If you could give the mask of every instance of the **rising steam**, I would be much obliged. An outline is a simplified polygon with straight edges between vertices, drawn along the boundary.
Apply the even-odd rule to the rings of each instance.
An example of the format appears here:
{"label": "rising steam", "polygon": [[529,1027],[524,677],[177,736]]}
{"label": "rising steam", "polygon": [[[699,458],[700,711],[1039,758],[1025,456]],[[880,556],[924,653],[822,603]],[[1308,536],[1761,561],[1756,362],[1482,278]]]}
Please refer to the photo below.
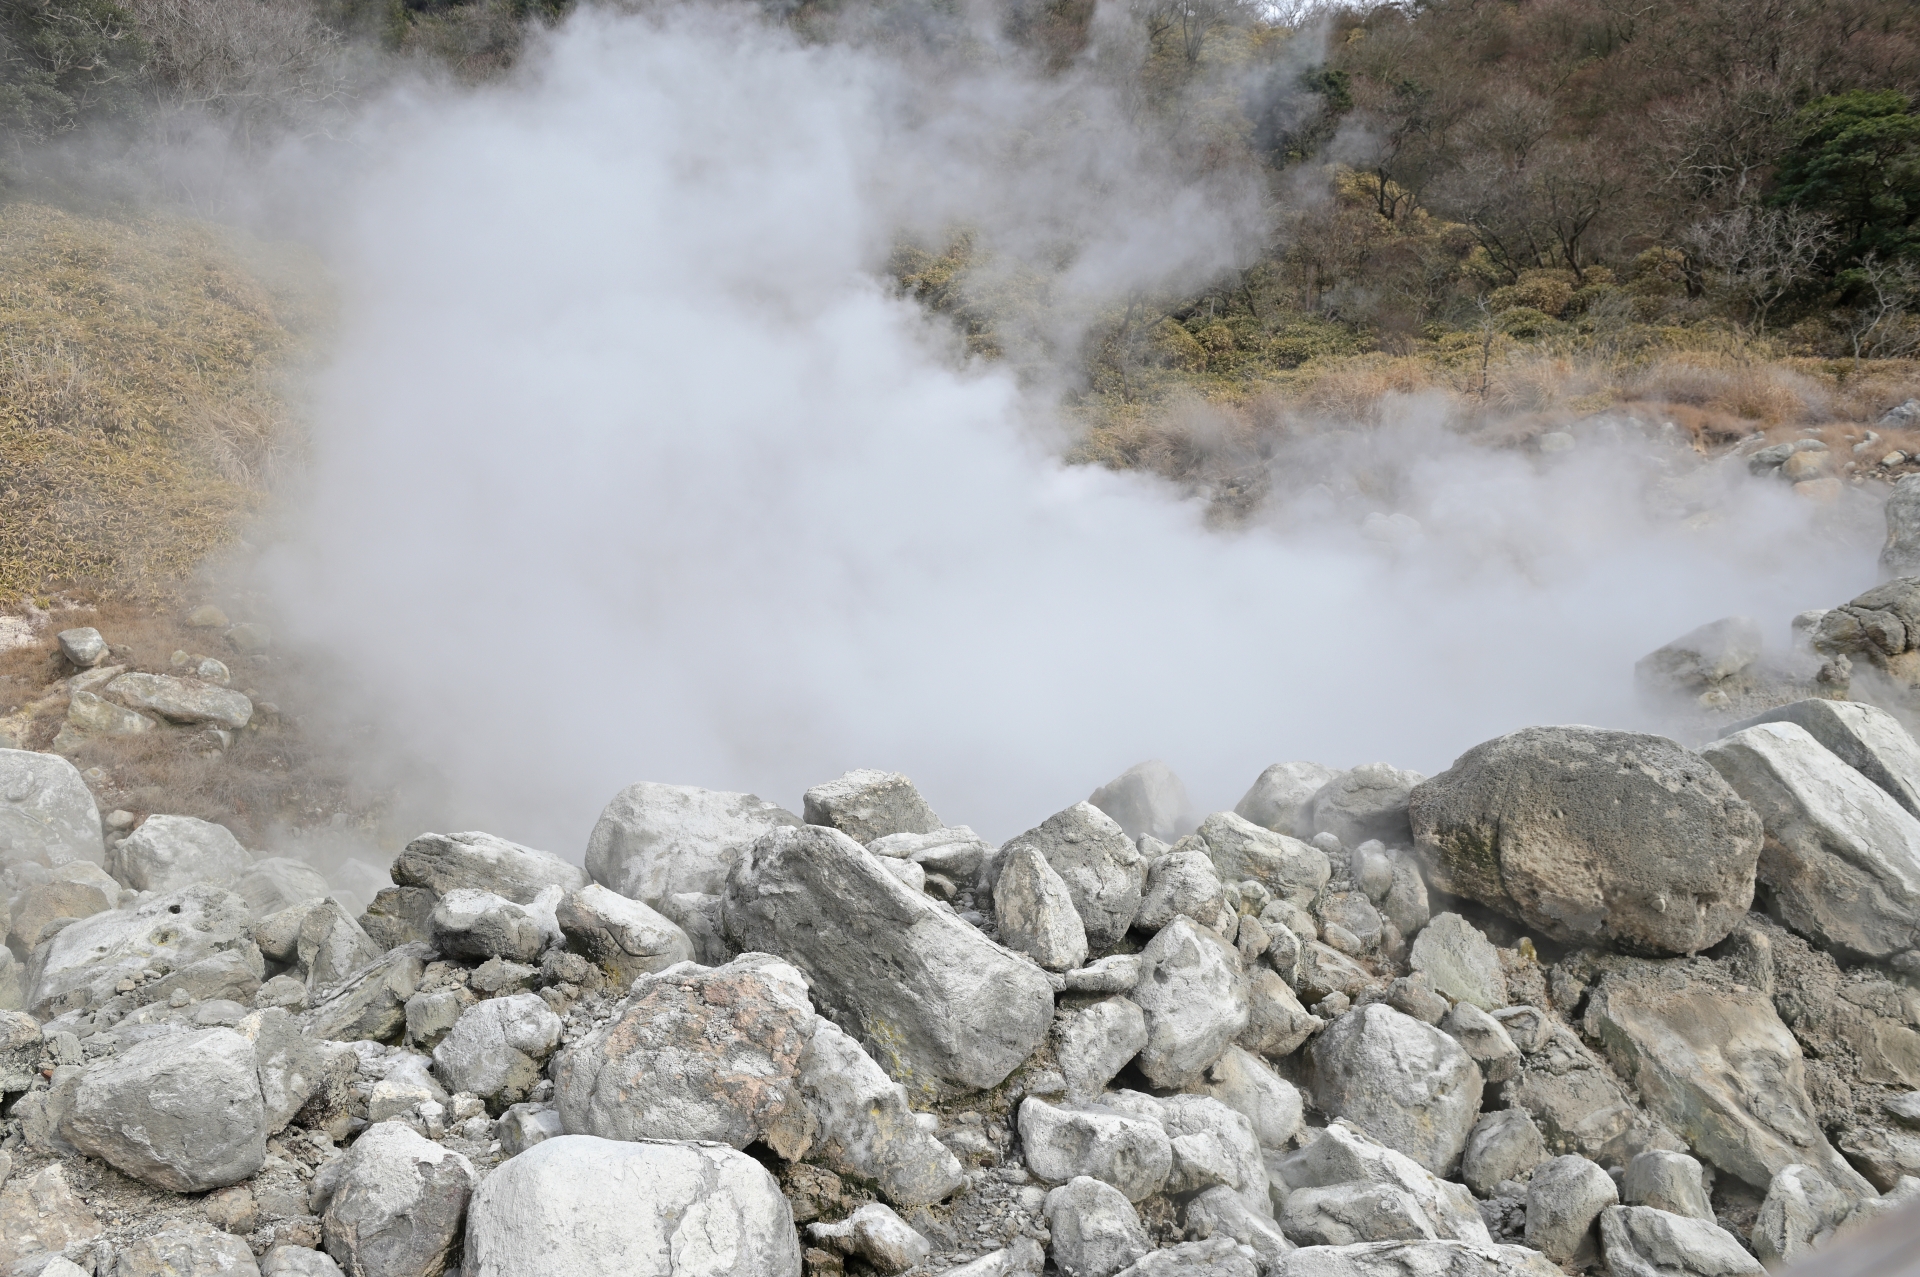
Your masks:
{"label": "rising steam", "polygon": [[[335,253],[344,282],[342,336],[319,393],[316,456],[298,527],[267,563],[289,630],[340,660],[354,704],[383,718],[448,780],[444,825],[485,827],[577,857],[599,806],[637,778],[753,790],[792,807],[804,786],[861,765],[909,772],[946,820],[1009,836],[1146,756],[1167,758],[1207,807],[1228,806],[1266,763],[1293,757],[1438,769],[1473,742],[1533,722],[1635,723],[1631,660],[1682,631],[1731,611],[1756,615],[1784,640],[1789,614],[1842,600],[1871,580],[1871,555],[1856,539],[1821,532],[1792,497],[1633,438],[1547,459],[1460,443],[1416,400],[1375,431],[1327,431],[1277,459],[1270,514],[1239,531],[1209,531],[1198,506],[1155,479],[1061,464],[1048,402],[996,366],[965,366],[951,338],[876,277],[896,232],[967,223],[1011,254],[1072,250],[1061,294],[1096,299],[1202,279],[1258,247],[1259,192],[1240,184],[1190,181],[1088,78],[1054,81],[913,66],[845,48],[809,48],[751,19],[711,12],[652,18],[587,14],[568,23],[505,86],[396,100],[367,132],[374,161],[344,190]],[[1372,511],[1407,514],[1384,538],[1360,531]]]}

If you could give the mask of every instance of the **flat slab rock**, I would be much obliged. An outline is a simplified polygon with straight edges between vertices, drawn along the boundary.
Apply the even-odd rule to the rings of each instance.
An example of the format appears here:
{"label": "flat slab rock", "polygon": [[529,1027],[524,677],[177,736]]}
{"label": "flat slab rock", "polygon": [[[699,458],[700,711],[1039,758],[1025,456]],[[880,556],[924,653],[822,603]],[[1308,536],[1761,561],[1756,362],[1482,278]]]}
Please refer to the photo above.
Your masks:
{"label": "flat slab rock", "polygon": [[1539,1253],[1521,1246],[1476,1244],[1456,1241],[1388,1241],[1340,1246],[1301,1247],[1287,1254],[1279,1277],[1565,1277],[1560,1267]]}
{"label": "flat slab rock", "polygon": [[428,888],[443,896],[458,887],[488,891],[521,905],[531,903],[545,888],[557,886],[567,893],[586,885],[586,872],[550,853],[516,844],[480,831],[445,834],[426,833],[409,842],[391,866],[391,876],[396,885]]}
{"label": "flat slab rock", "polygon": [[1036,964],[988,940],[981,932],[902,883],[878,858],[837,830],[810,826],[774,829],[755,843],[724,897],[724,923],[729,940],[741,949],[778,954],[805,972],[818,1000],[853,1017],[891,1075],[919,1097],[937,1097],[993,1087],[1020,1065],[1046,1035],[1053,1018],[1052,983]]}

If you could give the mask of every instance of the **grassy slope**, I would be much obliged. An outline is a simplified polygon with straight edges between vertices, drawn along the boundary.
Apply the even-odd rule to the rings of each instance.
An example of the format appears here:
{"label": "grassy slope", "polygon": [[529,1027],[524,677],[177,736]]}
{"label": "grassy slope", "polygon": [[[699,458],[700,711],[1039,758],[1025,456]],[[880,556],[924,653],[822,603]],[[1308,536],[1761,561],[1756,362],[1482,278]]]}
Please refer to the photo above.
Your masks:
{"label": "grassy slope", "polygon": [[171,218],[84,216],[35,203],[0,204],[0,599],[13,599],[77,582],[118,594],[164,595],[256,511],[290,440],[287,407],[278,385],[322,313],[318,269],[291,252],[250,245],[201,224]]}

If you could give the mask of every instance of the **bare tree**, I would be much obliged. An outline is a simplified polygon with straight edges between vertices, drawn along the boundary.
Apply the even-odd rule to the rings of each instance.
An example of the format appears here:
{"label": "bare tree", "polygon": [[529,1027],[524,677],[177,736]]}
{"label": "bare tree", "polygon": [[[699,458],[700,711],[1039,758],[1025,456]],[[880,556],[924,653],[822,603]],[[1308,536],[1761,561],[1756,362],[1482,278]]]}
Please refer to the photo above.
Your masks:
{"label": "bare tree", "polygon": [[182,111],[207,114],[227,122],[243,143],[253,143],[287,130],[304,131],[325,126],[332,108],[350,96],[352,76],[349,52],[344,42],[302,0],[127,0],[152,48],[152,69],[170,106]]}
{"label": "bare tree", "polygon": [[1920,347],[1920,329],[1911,313],[1914,302],[1920,298],[1920,272],[1909,262],[1884,260],[1871,252],[1845,275],[1853,284],[1860,303],[1840,313],[1841,321],[1850,340],[1856,364],[1862,357],[1879,359],[1909,357]]}
{"label": "bare tree", "polygon": [[1825,251],[1836,242],[1836,233],[1826,217],[1796,208],[1763,209],[1745,205],[1695,223],[1679,236],[1681,245],[1702,275],[1724,295],[1746,305],[1758,331],[1764,333],[1769,311],[1795,288],[1814,277]]}

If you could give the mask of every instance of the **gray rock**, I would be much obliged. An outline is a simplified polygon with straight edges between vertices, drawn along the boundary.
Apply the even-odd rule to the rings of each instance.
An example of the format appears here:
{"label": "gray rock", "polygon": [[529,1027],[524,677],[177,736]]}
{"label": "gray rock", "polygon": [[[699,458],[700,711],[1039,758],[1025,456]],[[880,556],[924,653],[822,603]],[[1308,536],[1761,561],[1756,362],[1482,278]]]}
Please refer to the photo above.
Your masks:
{"label": "gray rock", "polygon": [[1524,1181],[1536,1166],[1547,1160],[1547,1152],[1539,1127],[1524,1109],[1512,1108],[1483,1114],[1471,1131],[1462,1160],[1462,1179],[1478,1197],[1493,1197],[1496,1186],[1505,1181]]}
{"label": "gray rock", "polygon": [[867,846],[874,854],[886,858],[909,859],[930,874],[940,874],[957,883],[976,881],[984,863],[993,855],[995,848],[965,825],[935,830],[929,833],[899,833],[875,840]]}
{"label": "gray rock", "polygon": [[1446,912],[1433,916],[1415,939],[1408,957],[1413,970],[1424,972],[1432,988],[1454,1000],[1465,1001],[1488,1012],[1508,1004],[1506,977],[1495,947],[1480,930],[1456,913]]}
{"label": "gray rock", "polygon": [[559,1110],[568,1133],[630,1140],[653,1139],[710,1140],[741,1148],[760,1139],[791,1160],[804,1154],[811,1140],[809,1116],[797,1086],[801,1059],[817,1020],[801,973],[786,963],[758,952],[716,969],[688,964],[637,980],[615,1017],[573,1042],[555,1061],[553,1073]]}
{"label": "gray rock", "polygon": [[[150,898],[129,909],[101,912],[68,925],[34,951],[25,973],[27,1007],[45,1018],[105,1001],[119,982],[150,970],[183,974],[223,959],[236,960],[251,972],[255,990],[265,970],[258,950],[249,936],[248,911],[242,899],[216,886],[196,886]],[[141,992],[157,991],[157,981]]]}
{"label": "gray rock", "polygon": [[1318,1036],[1312,1049],[1315,1102],[1327,1114],[1349,1118],[1388,1146],[1404,1153],[1436,1174],[1447,1175],[1457,1165],[1480,1109],[1484,1080],[1477,1066],[1453,1039],[1435,1027],[1410,1018],[1379,1002],[1341,1015]]}
{"label": "gray rock", "polygon": [[1148,862],[1118,824],[1092,804],[1083,802],[1056,814],[1004,845],[990,871],[996,874],[1016,850],[1028,847],[1040,854],[1063,880],[1092,947],[1108,948],[1125,935],[1139,911]]}
{"label": "gray rock", "polygon": [[1782,722],[1749,727],[1705,747],[1704,754],[1758,812],[1766,829],[1757,875],[1772,891],[1774,911],[1786,924],[1823,946],[1882,960],[1913,946],[1920,935],[1920,822],[1884,791],[1830,752],[1800,725]]}
{"label": "gray rock", "polygon": [[1244,1250],[1229,1237],[1215,1237],[1208,1240],[1179,1243],[1166,1249],[1152,1252],[1122,1271],[1115,1277],[1260,1277],[1251,1249]]}
{"label": "gray rock", "polygon": [[1582,1264],[1597,1256],[1597,1222],[1601,1212],[1619,1202],[1615,1183],[1602,1167],[1584,1158],[1572,1155],[1554,1158],[1536,1167],[1528,1187],[1525,1232],[1526,1244],[1562,1264]]}
{"label": "gray rock", "polygon": [[568,894],[557,911],[557,921],[562,931],[585,955],[604,968],[618,985],[627,985],[640,976],[655,973],[694,957],[692,943],[683,929],[639,900],[626,897],[595,883]]}
{"label": "gray rock", "polygon": [[242,1017],[234,1029],[252,1045],[265,1118],[264,1133],[270,1137],[283,1130],[321,1085],[327,1062],[323,1051],[302,1033],[297,1018],[282,1008],[264,1008]]}
{"label": "gray rock", "polygon": [[1473,1004],[1463,1001],[1452,1008],[1438,1026],[1461,1045],[1479,1068],[1487,1081],[1496,1084],[1508,1081],[1518,1073],[1521,1056],[1520,1050],[1499,1022]]}
{"label": "gray rock", "polygon": [[1758,1188],[1765,1188],[1779,1169],[1797,1162],[1813,1165],[1860,1197],[1872,1192],[1827,1143],[1806,1090],[1804,1061],[1798,1044],[1777,1015],[1771,999],[1710,969],[1710,964],[1641,964],[1606,973],[1589,997],[1585,1023],[1588,1035],[1601,1041],[1621,1074],[1638,1088],[1649,1110],[1671,1125],[1706,1161]]}
{"label": "gray rock", "polygon": [[409,842],[391,866],[391,878],[397,886],[428,888],[441,897],[460,888],[491,892],[517,904],[530,904],[545,888],[558,886],[565,893],[586,885],[585,872],[550,853],[518,845],[483,832],[424,834]]}
{"label": "gray rock", "polygon": [[24,750],[0,749],[0,866],[29,862],[51,867],[80,859],[102,864],[104,857],[103,833],[99,813],[90,790],[75,765],[58,755]]}
{"label": "gray rock", "polygon": [[1438,1025],[1446,1016],[1451,1007],[1448,1001],[1431,987],[1424,973],[1418,973],[1413,977],[1398,977],[1389,984],[1386,997],[1387,1003],[1395,1009],[1423,1022]]}
{"label": "gray rock", "polygon": [[1367,1235],[1382,1232],[1410,1232],[1413,1237],[1459,1240],[1487,1244],[1491,1239],[1470,1194],[1461,1186],[1439,1178],[1408,1157],[1363,1134],[1345,1120],[1336,1120],[1296,1152],[1278,1160],[1273,1171],[1288,1189],[1281,1224],[1290,1237],[1309,1244],[1349,1244],[1307,1241],[1311,1237],[1348,1236],[1362,1240],[1389,1240]]}
{"label": "gray rock", "polygon": [[1899,1123],[1910,1128],[1920,1129],[1920,1090],[1882,1100],[1882,1108]]}
{"label": "gray rock", "polygon": [[1159,1121],[1131,1116],[1103,1106],[1059,1108],[1031,1096],[1022,1101],[1018,1113],[1018,1128],[1027,1164],[1032,1173],[1047,1183],[1062,1184],[1084,1175],[1112,1185],[1134,1203],[1161,1190],[1174,1166],[1171,1140]]}
{"label": "gray rock", "polygon": [[1249,1016],[1247,1026],[1237,1038],[1239,1045],[1260,1055],[1278,1060],[1292,1054],[1324,1026],[1324,1021],[1306,1012],[1292,990],[1276,972],[1264,966],[1254,966],[1247,980]]}
{"label": "gray rock", "polygon": [[1021,844],[1010,849],[1001,867],[993,891],[995,918],[1002,944],[1028,955],[1047,970],[1064,971],[1084,964],[1088,951],[1088,939],[1065,882],[1035,847]]}
{"label": "gray rock", "polygon": [[803,796],[803,812],[805,823],[833,828],[864,844],[889,835],[904,833],[930,833],[944,827],[909,779],[900,774],[868,769],[850,771],[837,779],[808,789]]}
{"label": "gray rock", "polygon": [[1280,1077],[1259,1058],[1238,1047],[1229,1047],[1201,1078],[1189,1086],[1189,1091],[1214,1098],[1248,1119],[1258,1144],[1264,1149],[1277,1150],[1288,1148],[1303,1128],[1303,1102],[1297,1087]]}
{"label": "gray rock", "polygon": [[1318,941],[1310,941],[1301,947],[1296,987],[1304,1003],[1315,1005],[1335,992],[1350,998],[1356,998],[1376,984],[1376,977],[1345,955]]}
{"label": "gray rock", "polygon": [[1369,840],[1377,840],[1389,846],[1406,847],[1414,842],[1408,814],[1409,794],[1424,778],[1419,773],[1397,769],[1381,762],[1358,766],[1332,779],[1308,800],[1300,813],[1303,837],[1330,832],[1351,848]]}
{"label": "gray rock", "polygon": [[250,867],[227,885],[229,889],[242,898],[255,918],[261,918],[298,905],[310,903],[327,895],[328,885],[324,876],[303,861],[288,857],[269,857],[254,861]]}
{"label": "gray rock", "polygon": [[1616,944],[1656,952],[1693,953],[1717,943],[1742,919],[1751,901],[1754,869],[1760,853],[1759,817],[1706,761],[1661,737],[1577,727],[1531,727],[1475,746],[1446,772],[1416,787],[1410,803],[1417,848],[1436,887],[1474,899],[1564,942]]}
{"label": "gray rock", "polygon": [[1199,1239],[1225,1238],[1251,1250],[1262,1274],[1278,1274],[1292,1245],[1268,1213],[1249,1208],[1241,1195],[1221,1185],[1197,1194],[1186,1204],[1183,1219],[1188,1236]]}
{"label": "gray rock", "polygon": [[1144,1014],[1149,1042],[1137,1057],[1140,1070],[1156,1086],[1175,1090],[1197,1080],[1224,1052],[1247,1026],[1250,1013],[1247,985],[1236,952],[1181,916],[1160,930],[1142,951],[1142,973],[1131,998]]}
{"label": "gray rock", "polygon": [[1161,1120],[1172,1146],[1172,1165],[1165,1191],[1171,1194],[1186,1194],[1222,1185],[1238,1193],[1249,1210],[1271,1217],[1272,1207],[1261,1148],[1249,1119],[1221,1102],[1205,1095],[1182,1094],[1163,1097],[1157,1102]]}
{"label": "gray rock", "polygon": [[1153,760],[1138,764],[1092,793],[1087,801],[1113,819],[1131,840],[1147,835],[1170,843],[1188,829],[1191,805],[1184,783],[1164,762]]}
{"label": "gray rock", "polygon": [[1510,1107],[1524,1108],[1540,1128],[1550,1154],[1577,1153],[1603,1163],[1620,1165],[1647,1148],[1685,1149],[1687,1143],[1640,1109],[1638,1101],[1605,1059],[1586,1046],[1571,1028],[1549,1020],[1541,1044],[1524,1058],[1520,1075],[1503,1086],[1503,1096]]}
{"label": "gray rock", "polygon": [[52,744],[56,751],[69,752],[88,736],[102,736],[115,739],[125,739],[140,736],[157,730],[158,725],[154,719],[112,703],[87,690],[74,690],[70,693],[66,722]]}
{"label": "gray rock", "polygon": [[1290,1253],[1282,1277],[1426,1277],[1562,1277],[1561,1269],[1539,1253],[1520,1246],[1480,1244],[1452,1241],[1395,1241],[1354,1245],[1301,1248]]}
{"label": "gray rock", "polygon": [[410,944],[389,951],[380,961],[338,986],[304,1013],[301,1021],[309,1037],[342,1041],[391,1040],[405,1027],[407,1002],[417,990],[432,952],[426,945]]}
{"label": "gray rock", "polygon": [[677,893],[668,896],[660,907],[660,913],[684,932],[694,952],[693,960],[705,965],[723,965],[736,955],[727,943],[724,932],[724,902],[721,896],[698,893]]}
{"label": "gray rock", "polygon": [[433,1051],[434,1070],[450,1092],[465,1092],[511,1104],[523,1099],[540,1078],[540,1065],[559,1044],[563,1023],[541,998],[532,994],[517,994],[480,1001],[464,1010],[451,1031]]}
{"label": "gray rock", "polygon": [[383,952],[337,901],[325,897],[302,913],[294,944],[296,961],[306,973],[309,999],[316,999],[332,988],[381,959]]}
{"label": "gray rock", "polygon": [[931,1243],[883,1204],[870,1203],[856,1210],[844,1220],[834,1224],[815,1223],[808,1227],[810,1239],[846,1256],[857,1256],[880,1273],[890,1275],[902,1273],[928,1259],[932,1250]]}
{"label": "gray rock", "polygon": [[496,957],[515,962],[529,962],[538,958],[546,943],[547,936],[530,912],[502,896],[484,890],[459,888],[443,893],[431,916],[434,943],[442,953],[480,961]]}
{"label": "gray rock", "polygon": [[517,1156],[538,1143],[566,1134],[557,1110],[547,1103],[517,1103],[510,1106],[493,1125],[493,1136],[501,1143],[503,1152],[510,1157]]}
{"label": "gray rock", "polygon": [[64,1166],[57,1161],[29,1175],[24,1173],[8,1178],[0,1190],[0,1262],[9,1265],[9,1277],[19,1261],[81,1245],[102,1236],[106,1230],[96,1213],[73,1189]]}
{"label": "gray rock", "polygon": [[1751,618],[1727,617],[1697,628],[1640,659],[1634,668],[1638,685],[1655,695],[1694,696],[1749,668],[1760,657],[1765,643],[1760,625]]}
{"label": "gray rock", "polygon": [[1383,937],[1382,918],[1363,893],[1355,891],[1322,892],[1314,902],[1314,914],[1319,921],[1321,934],[1331,945],[1338,936],[1348,953],[1358,956],[1374,952]]}
{"label": "gray rock", "polygon": [[182,1193],[202,1192],[250,1178],[264,1162],[267,1118],[253,1044],[230,1029],[214,1028],[147,1039],[89,1067],[76,1084],[61,1133],[73,1146],[148,1184]]}
{"label": "gray rock", "polygon": [[916,1096],[928,1097],[996,1086],[1038,1046],[1052,1022],[1052,984],[1037,966],[988,940],[975,928],[899,883],[873,855],[838,831],[810,826],[774,830],[757,842],[735,876],[725,898],[725,926],[730,940],[744,950],[780,953],[806,973],[818,998],[848,1015],[879,1051],[883,1065]]}
{"label": "gray rock", "polygon": [[439,897],[431,889],[416,887],[389,887],[377,892],[358,921],[363,930],[382,949],[393,949],[408,944],[432,942],[431,912]]}
{"label": "gray rock", "polygon": [[1805,729],[1817,742],[1882,789],[1909,813],[1920,817],[1920,746],[1893,715],[1878,707],[1854,701],[1838,701],[1815,698],[1776,707],[1735,725],[1734,731],[1769,722],[1791,722]]}
{"label": "gray rock", "polygon": [[244,1239],[221,1232],[204,1231],[189,1227],[173,1227],[136,1240],[117,1253],[112,1277],[260,1277],[261,1271]]}
{"label": "gray rock", "polygon": [[1021,1236],[1015,1238],[1010,1246],[989,1253],[959,1267],[946,1270],[942,1277],[1041,1277],[1046,1261],[1045,1249],[1038,1242],[1029,1237]]}
{"label": "gray rock", "polygon": [[756,839],[775,826],[797,827],[801,822],[794,814],[751,794],[642,782],[624,788],[605,808],[589,838],[585,866],[593,881],[623,895],[658,908],[672,895],[686,893],[720,895],[733,868]]}
{"label": "gray rock", "polygon": [[130,671],[119,676],[104,687],[103,696],[129,709],[151,713],[175,723],[194,725],[204,724],[235,731],[245,728],[252,718],[254,708],[250,699],[241,693],[195,680]]}
{"label": "gray rock", "polygon": [[771,1175],[748,1155],[717,1146],[666,1142],[626,1143],[575,1135],[548,1140],[503,1164],[474,1194],[467,1224],[464,1277],[526,1277],[530,1274],[621,1273],[629,1277],[801,1277],[801,1252],[790,1209]]}
{"label": "gray rock", "polygon": [[1784,1265],[1805,1257],[1816,1245],[1826,1240],[1852,1213],[1859,1201],[1859,1195],[1842,1190],[1817,1168],[1798,1164],[1783,1167],[1771,1181],[1750,1236],[1754,1254],[1767,1264]]}
{"label": "gray rock", "polygon": [[429,1141],[402,1122],[376,1122],[349,1148],[343,1160],[338,1183],[321,1217],[325,1249],[351,1277],[432,1277],[444,1271],[460,1237],[463,1215],[478,1178],[467,1158]]}
{"label": "gray rock", "polygon": [[1651,1207],[1664,1212],[1712,1221],[1715,1217],[1709,1198],[1702,1165],[1688,1154],[1664,1150],[1648,1150],[1635,1156],[1626,1166],[1620,1187],[1622,1199],[1627,1205]]}
{"label": "gray rock", "polygon": [[[1920,571],[1920,476],[1909,474],[1897,481],[1885,504],[1884,513],[1887,529],[1886,540],[1879,556],[1879,563],[1884,575],[1894,577],[1908,576]],[[1892,423],[1902,427],[1912,424],[1910,419]],[[1889,418],[1901,409],[1897,408],[1888,413]]]}
{"label": "gray rock", "polygon": [[1314,794],[1341,774],[1336,770],[1313,762],[1286,762],[1275,764],[1265,769],[1235,807],[1234,813],[1256,825],[1278,833],[1294,836],[1299,834],[1301,809]]}
{"label": "gray rock", "polygon": [[1052,1190],[1046,1198],[1045,1217],[1050,1230],[1053,1261],[1063,1277],[1110,1277],[1147,1254],[1153,1246],[1128,1198],[1114,1187],[1088,1176],[1079,1176]]}
{"label": "gray rock", "polygon": [[1100,1094],[1108,1084],[1149,1042],[1144,1015],[1138,1006],[1125,997],[1111,997],[1080,1010],[1063,1013],[1053,1024],[1054,1051],[1071,1100],[1091,1100]]}
{"label": "gray rock", "polygon": [[1081,968],[1064,973],[1065,991],[1092,994],[1129,993],[1138,982],[1140,970],[1140,957],[1136,954],[1114,954]]}
{"label": "gray rock", "polygon": [[259,1269],[261,1277],[341,1277],[341,1269],[325,1252],[282,1242],[269,1250],[260,1260]]}
{"label": "gray rock", "polygon": [[899,1206],[925,1205],[945,1199],[962,1185],[965,1173],[958,1160],[911,1109],[905,1088],[891,1078],[848,1036],[828,1020],[821,1019],[799,1060],[799,1091],[817,1127],[807,1156],[836,1172],[873,1183],[887,1200]]}
{"label": "gray rock", "polygon": [[1178,916],[1184,915],[1209,928],[1221,929],[1233,915],[1226,902],[1224,887],[1209,854],[1202,849],[1171,851],[1156,857],[1149,863],[1144,892],[1133,924],[1145,930],[1159,930]]}
{"label": "gray rock", "polygon": [[91,668],[101,662],[108,654],[108,645],[96,627],[77,627],[62,631],[56,636],[61,652],[73,665],[83,669]]}
{"label": "gray rock", "polygon": [[1286,835],[1267,830],[1235,814],[1223,812],[1210,815],[1200,826],[1199,837],[1203,839],[1222,881],[1234,883],[1254,879],[1273,894],[1305,909],[1331,877],[1331,864],[1323,851]]}
{"label": "gray rock", "polygon": [[1767,1270],[1741,1246],[1736,1238],[1711,1220],[1674,1214],[1648,1206],[1612,1206],[1603,1211],[1598,1225],[1610,1277],[1758,1277]]}
{"label": "gray rock", "polygon": [[12,906],[8,943],[20,958],[28,958],[41,939],[56,929],[52,925],[56,919],[80,919],[113,909],[117,905],[120,887],[98,866],[86,861],[72,861],[51,871],[51,881],[32,885],[15,897]]}
{"label": "gray rock", "polygon": [[137,891],[169,892],[198,884],[224,885],[243,874],[251,865],[251,857],[225,826],[185,816],[153,814],[138,829],[114,846],[108,854],[107,869],[118,881]]}

